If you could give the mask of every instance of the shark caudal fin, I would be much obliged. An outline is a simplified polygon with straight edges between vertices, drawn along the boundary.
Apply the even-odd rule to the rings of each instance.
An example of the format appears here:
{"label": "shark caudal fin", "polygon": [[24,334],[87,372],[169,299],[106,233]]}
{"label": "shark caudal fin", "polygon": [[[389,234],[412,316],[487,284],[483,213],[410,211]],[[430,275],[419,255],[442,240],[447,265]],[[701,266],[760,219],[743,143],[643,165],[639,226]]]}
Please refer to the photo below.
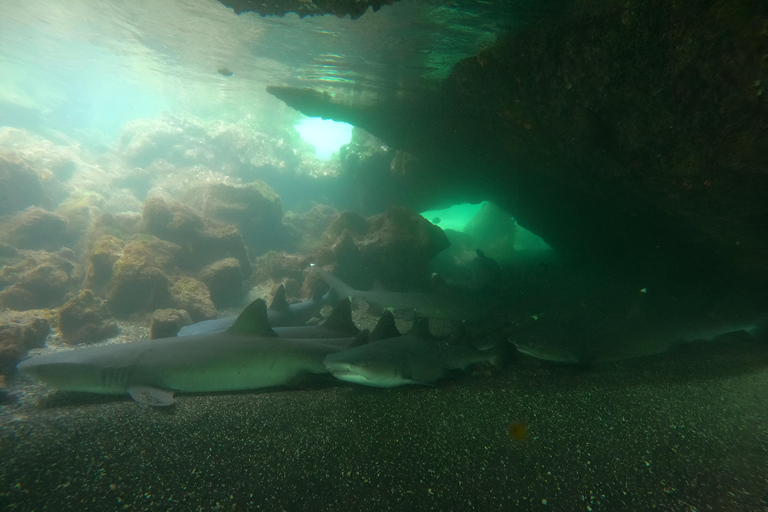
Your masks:
{"label": "shark caudal fin", "polygon": [[284,311],[288,309],[289,305],[286,299],[286,293],[284,284],[281,284],[277,290],[269,306],[269,309],[280,311]]}
{"label": "shark caudal fin", "polygon": [[328,329],[350,337],[356,336],[360,333],[360,329],[354,324],[352,317],[351,302],[348,297],[339,303],[325,321],[320,324]]}
{"label": "shark caudal fin", "polygon": [[338,278],[316,265],[313,265],[313,268],[325,283],[333,289],[335,289],[337,294],[342,297],[353,296],[357,290],[354,289],[342,281]]}
{"label": "shark caudal fin", "polygon": [[382,314],[374,329],[371,333],[370,338],[372,341],[376,341],[384,339],[395,338],[401,335],[396,326],[393,314],[390,310],[385,310]]}
{"label": "shark caudal fin", "polygon": [[256,299],[242,311],[235,321],[233,325],[225,331],[231,334],[248,335],[262,337],[277,337],[278,335],[271,329],[267,316],[267,308],[264,299]]}

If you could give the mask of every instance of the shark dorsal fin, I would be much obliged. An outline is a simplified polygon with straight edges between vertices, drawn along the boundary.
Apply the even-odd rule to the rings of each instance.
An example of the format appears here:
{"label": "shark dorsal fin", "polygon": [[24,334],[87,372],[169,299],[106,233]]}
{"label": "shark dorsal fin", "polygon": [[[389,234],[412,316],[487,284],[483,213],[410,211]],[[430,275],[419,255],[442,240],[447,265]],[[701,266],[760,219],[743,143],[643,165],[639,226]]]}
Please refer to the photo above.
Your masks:
{"label": "shark dorsal fin", "polygon": [[284,284],[281,284],[275,294],[269,307],[269,309],[280,311],[288,309],[289,305],[286,300],[286,293]]}
{"label": "shark dorsal fin", "polygon": [[382,314],[377,324],[371,334],[371,339],[376,341],[400,336],[400,333],[397,328],[395,322],[394,317],[391,311],[385,310]]}
{"label": "shark dorsal fin", "polygon": [[352,348],[361,346],[366,344],[369,340],[369,335],[370,331],[367,329],[359,332],[355,338],[350,344],[347,348]]}
{"label": "shark dorsal fin", "polygon": [[420,339],[432,340],[435,339],[431,332],[429,328],[429,318],[425,317],[419,317],[415,314],[411,329],[408,334]]}
{"label": "shark dorsal fin", "polygon": [[267,309],[265,301],[260,298],[255,300],[245,308],[237,318],[232,326],[225,331],[231,334],[248,335],[262,337],[277,337],[277,334],[270,328],[267,316]]}
{"label": "shark dorsal fin", "polygon": [[322,326],[339,333],[351,336],[356,336],[360,331],[354,323],[352,318],[351,305],[351,300],[347,297],[339,303],[326,320],[322,322]]}

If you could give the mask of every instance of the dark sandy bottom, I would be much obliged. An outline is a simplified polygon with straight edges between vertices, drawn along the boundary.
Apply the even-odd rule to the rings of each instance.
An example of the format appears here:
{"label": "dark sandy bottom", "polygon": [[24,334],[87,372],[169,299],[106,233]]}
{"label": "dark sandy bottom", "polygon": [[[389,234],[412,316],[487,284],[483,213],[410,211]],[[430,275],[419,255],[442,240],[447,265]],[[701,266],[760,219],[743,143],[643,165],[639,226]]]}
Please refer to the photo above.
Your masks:
{"label": "dark sandy bottom", "polygon": [[[2,464],[0,499],[3,509],[24,511],[143,510],[383,511],[387,510],[592,511],[765,511],[768,490],[768,345],[732,344],[703,346],[664,356],[589,368],[568,367],[522,358],[488,375],[467,375],[433,388],[374,389],[345,386],[222,395],[181,396],[170,411],[141,407],[127,399],[54,393],[36,404],[30,393],[23,396],[22,405],[5,406],[0,417]],[[508,426],[511,421],[528,423],[528,441],[510,440]]]}

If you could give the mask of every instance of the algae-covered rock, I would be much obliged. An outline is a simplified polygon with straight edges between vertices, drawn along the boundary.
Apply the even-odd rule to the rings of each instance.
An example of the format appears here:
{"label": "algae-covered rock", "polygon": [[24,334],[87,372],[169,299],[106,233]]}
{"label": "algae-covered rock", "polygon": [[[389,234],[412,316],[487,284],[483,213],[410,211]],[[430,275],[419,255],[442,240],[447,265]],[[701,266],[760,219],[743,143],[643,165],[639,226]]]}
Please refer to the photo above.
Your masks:
{"label": "algae-covered rock", "polygon": [[0,305],[15,310],[24,310],[56,307],[62,304],[66,294],[72,290],[79,275],[78,268],[74,261],[74,256],[68,249],[54,253],[50,253],[43,251],[20,251],[24,259],[16,265],[6,265],[0,272],[0,287],[5,287],[0,294]]}
{"label": "algae-covered rock", "polygon": [[428,282],[429,274],[427,267],[434,256],[451,244],[444,232],[419,215],[405,208],[392,206],[387,212],[368,218],[365,222],[365,230],[362,234],[358,217],[354,214],[342,214],[329,228],[327,235],[331,237],[342,228],[341,236],[332,244],[337,266],[336,271],[341,275],[352,276],[359,284],[364,274],[379,281],[386,287],[395,290],[425,286]]}
{"label": "algae-covered rock", "polygon": [[107,285],[113,274],[113,267],[122,254],[123,246],[123,242],[115,236],[109,235],[103,235],[96,240],[90,249],[88,258],[89,264],[84,287],[89,288],[101,288]]}
{"label": "algae-covered rock", "polygon": [[308,212],[302,213],[298,213],[291,211],[286,212],[283,221],[286,226],[289,227],[298,239],[298,252],[308,253],[318,249],[322,243],[321,236],[326,231],[333,220],[338,216],[339,212],[331,206],[315,204]]}
{"label": "algae-covered rock", "polygon": [[178,245],[150,236],[142,235],[134,238],[126,245],[120,257],[113,266],[113,274],[108,295],[109,307],[116,316],[127,316],[137,311],[154,309],[167,306],[170,299],[169,280],[165,272],[174,270],[181,249]]}
{"label": "algae-covered rock", "polygon": [[197,322],[216,318],[216,308],[213,302],[209,291],[205,284],[198,280],[191,277],[184,276],[175,281],[170,288],[171,302],[175,308],[186,310],[194,322]]}
{"label": "algae-covered rock", "polygon": [[32,207],[7,222],[8,230],[6,237],[10,244],[19,249],[55,251],[69,243],[72,239],[69,230],[68,222],[64,217],[40,208]]}
{"label": "algae-covered rock", "polygon": [[94,295],[91,290],[85,289],[65,303],[58,311],[58,326],[64,342],[71,345],[82,343],[95,343],[117,335],[119,331],[116,322],[112,319],[111,314],[104,301]]}
{"label": "algae-covered rock", "polygon": [[218,307],[237,302],[243,295],[243,276],[241,271],[239,261],[235,258],[230,257],[210,264],[203,268],[199,275],[201,281],[206,285],[210,292],[211,301]]}
{"label": "algae-covered rock", "polygon": [[12,372],[15,366],[28,350],[43,347],[53,319],[53,313],[49,310],[31,310],[22,312],[14,311],[5,311],[0,313],[0,374],[8,374]]}
{"label": "algae-covered rock", "polygon": [[184,310],[166,308],[156,310],[152,315],[150,325],[150,339],[166,338],[175,336],[182,327],[192,324],[192,320],[188,312]]}
{"label": "algae-covered rock", "polygon": [[142,214],[141,231],[174,243],[182,248],[179,265],[188,270],[197,270],[208,264],[227,257],[233,257],[237,259],[244,277],[250,275],[252,271],[245,246],[241,235],[235,227],[204,219],[190,208],[179,202],[166,202],[160,198],[150,198],[145,204]]}
{"label": "algae-covered rock", "polygon": [[49,207],[51,203],[45,192],[41,182],[41,175],[21,158],[11,154],[0,154],[0,215],[11,214],[25,209],[30,206]]}
{"label": "algae-covered rock", "polygon": [[234,185],[219,183],[208,185],[197,196],[195,202],[199,204],[202,212],[205,217],[236,226],[243,236],[247,243],[258,251],[264,251],[284,242],[285,232],[282,222],[282,208],[279,196],[267,185],[259,180],[245,185]]}

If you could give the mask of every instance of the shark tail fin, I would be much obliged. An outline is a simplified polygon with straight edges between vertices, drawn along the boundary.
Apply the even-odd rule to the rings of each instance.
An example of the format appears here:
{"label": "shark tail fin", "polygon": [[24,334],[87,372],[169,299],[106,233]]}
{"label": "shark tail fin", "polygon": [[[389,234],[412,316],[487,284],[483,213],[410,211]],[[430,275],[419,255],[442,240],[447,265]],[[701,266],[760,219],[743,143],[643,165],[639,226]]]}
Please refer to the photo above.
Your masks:
{"label": "shark tail fin", "polygon": [[270,328],[267,316],[267,309],[265,301],[259,298],[255,300],[245,308],[237,318],[234,323],[226,332],[233,334],[248,335],[263,337],[277,337],[277,334]]}
{"label": "shark tail fin", "polygon": [[382,314],[377,324],[371,334],[371,340],[379,341],[379,340],[397,337],[401,335],[396,326],[393,314],[390,310],[385,310]]}
{"label": "shark tail fin", "polygon": [[269,309],[280,311],[288,310],[289,305],[286,300],[286,293],[284,284],[281,284],[275,293],[275,294],[269,307]]}
{"label": "shark tail fin", "polygon": [[349,298],[347,297],[339,303],[325,321],[323,321],[321,325],[330,329],[346,335],[353,336],[358,335],[360,331],[354,323],[352,317],[351,302]]}
{"label": "shark tail fin", "polygon": [[355,296],[356,290],[351,287],[338,278],[318,266],[313,266],[315,270],[324,282],[329,285],[333,290],[334,288],[340,297]]}

